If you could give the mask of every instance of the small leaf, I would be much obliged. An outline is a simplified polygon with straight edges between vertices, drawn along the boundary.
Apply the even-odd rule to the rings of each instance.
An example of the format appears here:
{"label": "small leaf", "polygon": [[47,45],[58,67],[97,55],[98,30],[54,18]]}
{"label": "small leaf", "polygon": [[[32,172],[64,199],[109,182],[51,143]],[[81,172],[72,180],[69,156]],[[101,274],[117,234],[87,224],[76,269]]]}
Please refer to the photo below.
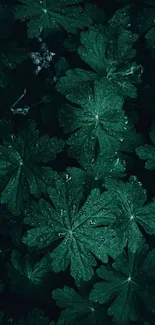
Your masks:
{"label": "small leaf", "polygon": [[42,295],[45,288],[46,291],[45,284],[45,280],[48,273],[51,268],[50,263],[51,265],[51,260],[46,256],[39,260],[33,255],[32,256],[28,254],[26,255],[21,254],[19,251],[13,250],[12,253],[10,261],[7,265],[7,269],[9,276],[11,280],[10,285],[11,291],[30,297],[34,295],[39,293],[39,287],[41,291],[42,289]]}
{"label": "small leaf", "polygon": [[147,169],[151,170],[155,170],[155,124],[152,124],[151,132],[150,133],[150,137],[152,141],[153,145],[147,144],[143,145],[145,146],[141,146],[137,148],[136,147],[136,152],[140,159],[145,160],[146,160],[145,167]]}
{"label": "small leaf", "polygon": [[98,306],[90,301],[88,296],[86,292],[84,297],[77,291],[76,291],[72,288],[65,286],[64,285],[63,289],[57,289],[52,292],[53,299],[55,299],[58,306],[64,309],[63,311],[62,309],[58,322],[58,324],[63,324],[63,320],[65,325],[72,325],[76,324],[83,325],[102,325],[107,324],[106,321],[108,321],[106,315],[103,310]]}

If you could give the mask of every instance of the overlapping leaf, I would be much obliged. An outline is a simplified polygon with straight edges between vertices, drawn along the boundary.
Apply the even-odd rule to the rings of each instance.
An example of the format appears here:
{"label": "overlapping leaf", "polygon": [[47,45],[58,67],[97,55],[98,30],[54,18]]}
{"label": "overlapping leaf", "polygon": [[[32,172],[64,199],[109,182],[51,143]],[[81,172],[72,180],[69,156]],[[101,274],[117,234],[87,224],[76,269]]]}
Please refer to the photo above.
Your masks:
{"label": "overlapping leaf", "polygon": [[57,325],[63,324],[68,325],[104,325],[108,324],[106,316],[103,309],[99,306],[96,304],[91,302],[88,296],[85,292],[85,296],[83,296],[77,291],[76,291],[72,288],[65,286],[64,285],[63,289],[59,289],[53,290],[52,295],[53,297],[56,301],[58,306],[64,309],[61,312]]}
{"label": "overlapping leaf", "polygon": [[54,1],[49,0],[45,0],[41,1],[37,0],[19,0],[22,4],[15,7],[14,11],[16,19],[28,21],[27,23],[28,31],[28,37],[31,38],[39,37],[43,30],[44,33],[51,32],[55,32],[63,28],[69,33],[76,33],[78,28],[82,29],[86,26],[90,24],[91,22],[90,18],[85,14],[81,6],[78,5],[84,0],[52,0]]}
{"label": "overlapping leaf", "polygon": [[10,262],[7,265],[7,269],[9,276],[11,280],[10,283],[10,287],[11,291],[30,297],[36,294],[40,294],[42,291],[42,297],[44,293],[44,291],[43,287],[45,283],[46,277],[48,273],[51,268],[50,264],[50,260],[47,255],[40,260],[38,260],[36,256],[32,255],[24,255],[19,252],[20,251],[13,250],[12,253]]}
{"label": "overlapping leaf", "polygon": [[101,24],[103,25],[105,23],[106,19],[106,15],[104,9],[100,8],[99,8],[94,4],[87,2],[86,3],[84,9],[85,12],[90,18],[91,16],[92,24]]}
{"label": "overlapping leaf", "polygon": [[0,180],[1,198],[0,196],[1,203],[8,203],[8,206],[14,214],[18,214],[22,211],[23,205],[23,201],[27,196],[29,192],[36,197],[40,197],[41,193],[46,193],[48,185],[52,184],[56,173],[49,166],[43,166],[57,156],[55,155],[63,149],[63,141],[47,136],[38,137],[40,133],[36,129],[36,124],[33,120],[29,120],[25,128],[19,132],[17,136],[13,134],[8,137],[0,147]]}
{"label": "overlapping leaf", "polygon": [[155,302],[155,277],[154,273],[155,261],[155,249],[149,252],[149,248],[144,241],[139,242],[139,246],[134,255],[129,249],[128,254],[124,251],[120,257],[118,257],[112,265],[112,268],[104,266],[101,266],[97,271],[98,275],[102,278],[101,282],[96,283],[90,295],[90,299],[95,302],[99,302],[100,304],[104,304],[111,301],[111,305],[108,311],[109,315],[113,316],[114,323],[120,325],[125,325],[133,321],[138,321],[140,313],[138,302],[140,299],[145,304],[148,309],[150,309],[154,306]]}
{"label": "overlapping leaf", "polygon": [[76,279],[82,278],[86,281],[90,280],[94,272],[92,268],[96,265],[96,261],[95,257],[104,262],[108,262],[108,255],[115,257],[122,251],[122,246],[113,229],[111,230],[104,226],[111,224],[114,220],[113,213],[110,212],[110,208],[113,204],[112,198],[105,191],[102,195],[98,189],[93,189],[85,202],[81,207],[83,193],[80,180],[76,183],[77,169],[75,174],[64,180],[61,177],[58,181],[57,179],[55,188],[48,188],[49,196],[54,206],[42,199],[38,203],[34,203],[28,206],[25,213],[26,214],[25,223],[34,227],[28,231],[23,238],[23,241],[26,245],[41,248],[49,246],[54,241],[58,241],[57,247],[49,254],[52,259],[52,266],[54,271],[57,272],[64,271],[70,264],[71,275]]}
{"label": "overlapping leaf", "polygon": [[81,70],[83,69],[67,70],[66,76],[62,77],[57,84],[56,89],[66,96],[70,100],[73,102],[77,98],[84,96],[90,91],[95,79],[97,80],[107,79],[110,85],[113,85],[119,94],[124,97],[129,97],[133,98],[136,97],[136,89],[134,85],[140,81],[140,76],[142,72],[142,66],[137,66],[133,59],[136,53],[132,46],[136,41],[138,37],[122,27],[116,26],[105,26],[103,32],[93,27],[87,31],[81,32],[81,41],[82,45],[78,49],[78,53],[83,61],[93,69],[91,70]]}
{"label": "overlapping leaf", "polygon": [[128,244],[129,249],[133,252],[135,252],[141,240],[142,235],[141,226],[145,232],[150,235],[155,235],[155,200],[147,204],[147,195],[146,191],[142,186],[135,176],[131,176],[128,182],[117,181],[108,179],[106,186],[109,190],[117,207],[115,211],[116,221],[113,226],[121,242],[124,247]]}
{"label": "overlapping leaf", "polygon": [[102,83],[96,81],[94,88],[94,94],[92,93],[88,98],[81,100],[77,99],[77,103],[82,107],[74,107],[69,104],[63,105],[60,115],[60,121],[62,126],[64,126],[64,132],[69,133],[74,132],[69,138],[67,142],[70,147],[69,153],[79,159],[83,154],[83,152],[90,157],[94,157],[95,151],[98,146],[100,154],[113,154],[120,148],[120,144],[123,139],[123,136],[126,130],[127,124],[128,122],[126,117],[122,108],[123,104],[123,99],[116,93],[114,89],[109,87],[109,85],[105,79]]}
{"label": "overlapping leaf", "polygon": [[152,143],[152,145],[148,144],[146,144],[143,146],[138,147],[136,150],[137,155],[143,160],[146,160],[145,167],[147,169],[151,170],[155,170],[155,124],[152,124],[151,133],[150,131],[150,136]]}
{"label": "overlapping leaf", "polygon": [[93,188],[94,187],[100,186],[104,184],[105,183],[105,179],[109,178],[120,179],[124,177],[125,177],[125,173],[126,167],[125,161],[116,156],[114,156],[102,155],[98,154],[95,160],[91,160],[87,153],[85,156],[85,152],[84,152],[79,161],[81,166],[85,171],[85,181],[89,187],[91,184]]}

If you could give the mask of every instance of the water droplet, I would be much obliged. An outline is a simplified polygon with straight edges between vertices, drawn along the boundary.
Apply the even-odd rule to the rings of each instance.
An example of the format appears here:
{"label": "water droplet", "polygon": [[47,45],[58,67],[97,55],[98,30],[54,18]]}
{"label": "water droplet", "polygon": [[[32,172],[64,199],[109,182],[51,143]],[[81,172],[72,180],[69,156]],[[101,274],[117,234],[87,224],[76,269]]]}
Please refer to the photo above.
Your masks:
{"label": "water droplet", "polygon": [[95,221],[91,220],[90,219],[90,224],[91,224],[95,225]]}
{"label": "water droplet", "polygon": [[42,8],[45,14],[47,14],[47,9],[43,8]]}
{"label": "water droplet", "polygon": [[59,238],[60,237],[65,236],[65,233],[58,233]]}

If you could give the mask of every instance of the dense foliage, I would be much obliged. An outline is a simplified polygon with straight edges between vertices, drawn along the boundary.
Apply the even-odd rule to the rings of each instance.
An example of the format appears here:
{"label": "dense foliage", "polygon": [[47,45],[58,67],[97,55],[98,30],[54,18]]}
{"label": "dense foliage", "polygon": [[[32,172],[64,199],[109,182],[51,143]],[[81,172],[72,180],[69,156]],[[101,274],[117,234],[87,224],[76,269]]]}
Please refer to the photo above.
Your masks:
{"label": "dense foliage", "polygon": [[1,100],[0,123],[0,259],[1,263],[0,278],[0,325],[7,325],[131,325],[155,325],[155,187],[154,183],[155,171],[155,81],[153,72],[155,67],[155,0],[111,0],[102,2],[91,0],[2,0],[0,7],[0,94]]}

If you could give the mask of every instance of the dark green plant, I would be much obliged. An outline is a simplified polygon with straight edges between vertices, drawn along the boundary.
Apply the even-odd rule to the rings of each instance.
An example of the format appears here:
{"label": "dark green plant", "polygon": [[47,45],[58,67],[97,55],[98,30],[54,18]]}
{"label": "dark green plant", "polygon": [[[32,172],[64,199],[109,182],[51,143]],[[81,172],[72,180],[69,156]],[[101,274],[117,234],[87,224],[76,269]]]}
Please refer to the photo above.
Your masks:
{"label": "dark green plant", "polygon": [[0,6],[0,93],[1,99],[0,122],[0,303],[0,325],[28,325],[151,325],[155,324],[155,192],[154,180],[155,160],[155,117],[154,88],[155,8],[154,1],[110,0],[102,3],[86,0],[11,0],[4,2]]}

